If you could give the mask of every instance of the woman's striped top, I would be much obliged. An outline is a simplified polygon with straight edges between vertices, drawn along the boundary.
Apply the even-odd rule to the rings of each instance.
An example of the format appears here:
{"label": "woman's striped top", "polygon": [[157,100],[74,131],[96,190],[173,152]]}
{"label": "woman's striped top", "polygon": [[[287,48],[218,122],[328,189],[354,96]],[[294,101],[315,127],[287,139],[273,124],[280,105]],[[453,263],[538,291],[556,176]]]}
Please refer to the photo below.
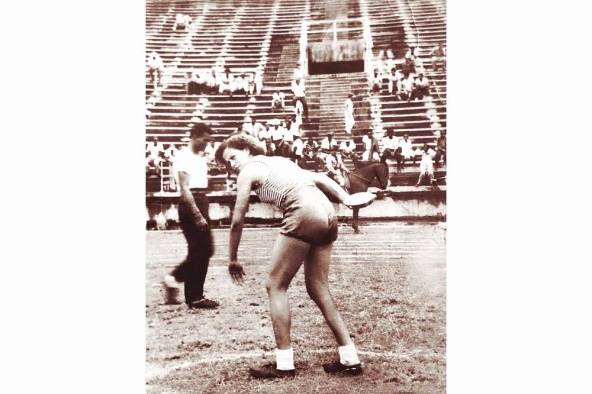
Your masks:
{"label": "woman's striped top", "polygon": [[313,182],[307,175],[306,171],[300,168],[298,165],[286,158],[277,156],[255,156],[251,163],[262,163],[269,167],[270,171],[264,182],[254,191],[262,202],[268,203],[272,204],[281,209],[287,208],[283,204],[290,192],[305,186],[316,186]]}

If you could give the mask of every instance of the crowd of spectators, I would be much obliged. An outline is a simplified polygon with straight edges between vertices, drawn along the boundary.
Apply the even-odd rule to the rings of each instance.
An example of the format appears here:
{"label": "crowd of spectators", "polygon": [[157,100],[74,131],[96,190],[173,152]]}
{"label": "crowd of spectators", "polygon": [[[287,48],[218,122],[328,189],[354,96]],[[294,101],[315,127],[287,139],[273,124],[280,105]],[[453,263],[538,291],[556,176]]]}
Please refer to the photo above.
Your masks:
{"label": "crowd of spectators", "polygon": [[253,72],[232,72],[228,66],[223,68],[214,66],[209,69],[197,69],[187,73],[186,78],[186,84],[187,94],[191,95],[208,94],[221,94],[226,93],[231,97],[235,94],[240,94],[248,97],[257,94],[261,94],[262,85],[262,73],[260,67]]}

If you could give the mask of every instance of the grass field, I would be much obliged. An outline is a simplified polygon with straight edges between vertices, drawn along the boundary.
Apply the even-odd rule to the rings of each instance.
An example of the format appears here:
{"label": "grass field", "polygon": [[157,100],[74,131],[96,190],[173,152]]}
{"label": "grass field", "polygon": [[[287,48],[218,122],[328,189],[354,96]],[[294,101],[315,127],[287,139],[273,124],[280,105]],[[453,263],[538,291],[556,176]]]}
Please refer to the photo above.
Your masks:
{"label": "grass field", "polygon": [[321,393],[445,393],[446,337],[446,292],[445,227],[437,223],[395,223],[364,225],[362,234],[354,235],[349,227],[340,226],[340,236],[335,245],[330,276],[330,290],[353,336],[365,368],[364,375],[356,377],[326,376],[321,365],[337,358],[336,343],[316,306],[306,294],[302,269],[298,272],[289,290],[292,313],[292,339],[298,375],[293,379],[269,381],[252,380],[248,375],[248,366],[274,360],[274,343],[264,283],[269,261],[269,253],[278,230],[274,228],[246,228],[238,255],[248,276],[243,287],[233,285],[226,271],[228,229],[215,230],[216,251],[206,281],[206,296],[221,302],[219,310],[188,311],[184,305],[164,306],[158,284],[165,273],[185,256],[185,243],[181,232],[147,232],[146,293],[146,380],[148,393],[280,393],[288,392]]}

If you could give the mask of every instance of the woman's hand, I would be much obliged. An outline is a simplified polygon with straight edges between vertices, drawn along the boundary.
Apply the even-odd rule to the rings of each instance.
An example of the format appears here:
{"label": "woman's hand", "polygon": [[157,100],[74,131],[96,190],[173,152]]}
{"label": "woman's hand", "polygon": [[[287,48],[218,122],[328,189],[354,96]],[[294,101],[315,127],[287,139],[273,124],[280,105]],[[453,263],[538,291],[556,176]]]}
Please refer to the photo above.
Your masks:
{"label": "woman's hand", "polygon": [[244,276],[245,274],[242,265],[236,261],[230,261],[228,265],[228,269],[231,277],[234,283],[238,285],[242,285],[244,281]]}

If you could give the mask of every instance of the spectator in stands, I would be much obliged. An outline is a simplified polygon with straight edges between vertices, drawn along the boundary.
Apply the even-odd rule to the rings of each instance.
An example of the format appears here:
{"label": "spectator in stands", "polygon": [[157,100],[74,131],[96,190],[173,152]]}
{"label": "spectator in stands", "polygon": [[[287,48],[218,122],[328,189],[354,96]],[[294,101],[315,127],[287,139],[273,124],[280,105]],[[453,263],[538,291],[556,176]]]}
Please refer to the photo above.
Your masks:
{"label": "spectator in stands", "polygon": [[288,118],[287,125],[288,123],[288,127],[293,137],[297,136],[302,137],[300,128],[301,124],[301,123],[294,115],[292,118]]}
{"label": "spectator in stands", "polygon": [[253,123],[251,117],[247,115],[244,119],[241,127],[241,131],[250,135],[253,135]]}
{"label": "spectator in stands", "polygon": [[210,162],[214,160],[214,158],[215,148],[212,142],[213,141],[208,141],[205,146],[204,151],[206,157],[209,163]]}
{"label": "spectator in stands", "polygon": [[312,136],[309,135],[304,145],[304,155],[310,159],[314,159],[319,148],[319,146]]}
{"label": "spectator in stands", "polygon": [[440,132],[441,131],[436,131],[435,133],[437,138],[436,147],[436,154],[434,157],[434,161],[436,166],[440,166],[440,162],[441,160],[445,166],[446,164],[446,135],[444,131]]}
{"label": "spectator in stands", "polygon": [[380,74],[378,69],[375,69],[374,72],[373,77],[371,81],[371,92],[376,93],[380,92],[382,87],[382,77]]}
{"label": "spectator in stands", "polygon": [[255,92],[255,82],[253,73],[249,73],[247,74],[246,83],[247,91],[249,96],[253,96]]}
{"label": "spectator in stands", "polygon": [[232,83],[231,89],[233,93],[235,93],[247,95],[247,91],[245,89],[245,85],[244,74],[238,74],[237,76],[233,78]]}
{"label": "spectator in stands", "polygon": [[363,136],[362,141],[364,145],[364,151],[362,157],[362,161],[370,161],[374,160],[378,161],[380,158],[379,146],[378,142],[374,136],[373,132],[369,129],[366,134]]}
{"label": "spectator in stands", "polygon": [[385,162],[389,159],[395,160],[397,163],[397,171],[402,171],[404,164],[404,158],[402,154],[402,150],[399,146],[397,137],[394,135],[394,131],[392,129],[388,129],[385,136],[382,140],[383,152],[381,158],[381,162]]}
{"label": "spectator in stands", "polygon": [[342,171],[349,172],[347,168],[346,168],[336,147],[332,147],[329,153],[325,154],[324,159],[325,170],[328,176],[342,186],[345,184],[344,179],[342,175]]}
{"label": "spectator in stands", "polygon": [[225,67],[224,71],[225,72],[220,75],[219,88],[219,92],[221,95],[224,91],[228,90],[230,98],[231,97],[232,97],[234,85],[234,78],[231,72],[230,71],[229,67]]}
{"label": "spectator in stands", "polygon": [[399,99],[401,99],[400,94],[402,91],[402,83],[404,76],[400,69],[396,68],[391,71],[391,75],[389,76],[388,87],[389,93],[396,96]]}
{"label": "spectator in stands", "polygon": [[210,70],[206,70],[204,73],[204,79],[207,86],[207,92],[211,94],[217,91],[217,84],[215,68],[213,66]]}
{"label": "spectator in stands", "polygon": [[291,148],[292,150],[292,159],[298,164],[302,167],[302,162],[304,158],[304,143],[300,137],[300,136],[296,135],[295,137],[294,135],[294,140]]}
{"label": "spectator in stands", "polygon": [[281,125],[278,124],[277,126],[272,125],[271,124],[269,129],[271,134],[271,140],[274,144],[276,153],[278,152],[278,149],[281,144],[283,140],[283,130],[279,129]]}
{"label": "spectator in stands", "polygon": [[262,90],[263,84],[263,76],[262,69],[258,68],[255,73],[254,79],[255,89],[257,95],[260,95]]}
{"label": "spectator in stands", "polygon": [[293,94],[293,104],[294,106],[298,100],[302,103],[304,118],[308,120],[308,108],[307,103],[305,97],[305,89],[304,80],[301,78],[297,78],[296,80],[292,81],[291,85]]}
{"label": "spectator in stands", "polygon": [[430,83],[428,79],[421,72],[414,82],[414,86],[411,98],[413,100],[418,99],[423,101],[424,96],[429,96],[429,87]]}
{"label": "spectator in stands", "polygon": [[354,108],[352,99],[354,94],[350,93],[346,99],[344,105],[344,115],[345,131],[349,134],[351,134],[353,127],[355,123],[354,116]]}
{"label": "spectator in stands", "polygon": [[187,73],[187,78],[186,82],[187,94],[190,95],[197,95],[201,94],[202,86],[199,76],[197,71],[193,71],[192,73]]}
{"label": "spectator in stands", "polygon": [[154,51],[152,51],[149,56],[147,62],[148,70],[150,77],[150,81],[153,85],[153,89],[156,89],[162,78],[162,74],[164,70],[164,63],[162,59],[158,53]]}
{"label": "spectator in stands", "polygon": [[173,30],[176,31],[185,31],[189,26],[191,22],[191,16],[180,13],[177,13],[175,18],[175,22],[173,26]]}
{"label": "spectator in stands", "polygon": [[443,48],[442,43],[438,43],[438,45],[433,48],[430,53],[431,58],[431,62],[433,70],[435,71],[439,69],[445,69],[446,65],[446,50]]}
{"label": "spectator in stands", "polygon": [[356,144],[355,143],[351,137],[347,139],[342,141],[339,146],[339,150],[342,156],[347,157],[351,157],[355,152],[357,148]]}
{"label": "spectator in stands", "polygon": [[408,134],[404,134],[403,140],[399,141],[399,145],[401,148],[401,153],[405,159],[406,160],[410,160],[412,161],[412,165],[415,165],[416,159],[416,153],[410,140]]}
{"label": "spectator in stands", "polygon": [[266,130],[266,128],[259,122],[253,117],[251,117],[251,123],[252,127],[251,128],[252,130],[250,134],[258,139],[262,133],[265,134]]}
{"label": "spectator in stands", "polygon": [[[257,136],[259,140],[264,141],[271,141],[271,130],[267,130],[269,129],[262,125],[260,126],[263,128],[260,128]],[[268,127],[270,126],[269,124]]]}
{"label": "spectator in stands", "polygon": [[434,170],[433,159],[436,153],[433,149],[432,149],[426,144],[424,144],[421,150],[420,173],[416,186],[420,186],[422,184],[423,178],[427,176],[430,184],[435,184]]}
{"label": "spectator in stands", "polygon": [[402,91],[400,95],[403,100],[407,100],[409,102],[411,101],[412,95],[415,85],[415,79],[413,74],[409,72],[402,81],[401,83]]}
{"label": "spectator in stands", "polygon": [[273,93],[272,98],[271,109],[272,107],[272,112],[281,111],[279,112],[284,111],[285,105],[285,93],[278,89]]}
{"label": "spectator in stands", "polygon": [[337,141],[337,140],[334,139],[334,134],[333,132],[329,132],[325,138],[321,141],[321,150],[325,153],[330,153],[333,149],[333,148],[337,149],[339,145]]}
{"label": "spectator in stands", "polygon": [[168,163],[172,164],[174,161],[174,159],[179,150],[176,148],[175,144],[170,144],[168,148],[164,150],[164,156]]}
{"label": "spectator in stands", "polygon": [[404,65],[403,65],[405,74],[406,73],[411,73],[409,74],[415,73],[415,65],[416,57],[415,48],[409,46],[404,56]]}

